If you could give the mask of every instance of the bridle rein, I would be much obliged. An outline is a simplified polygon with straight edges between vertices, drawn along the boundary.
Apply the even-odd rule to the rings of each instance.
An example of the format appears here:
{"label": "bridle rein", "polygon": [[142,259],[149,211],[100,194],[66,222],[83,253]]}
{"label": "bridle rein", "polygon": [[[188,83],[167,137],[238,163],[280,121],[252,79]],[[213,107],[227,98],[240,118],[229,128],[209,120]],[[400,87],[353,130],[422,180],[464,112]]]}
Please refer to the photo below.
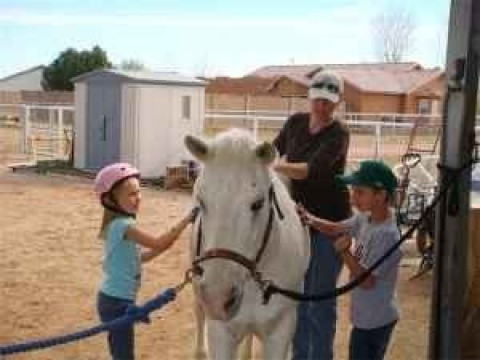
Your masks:
{"label": "bridle rein", "polygon": [[192,271],[194,276],[201,276],[203,273],[203,268],[199,265],[206,261],[219,258],[232,261],[246,268],[249,272],[254,280],[260,283],[262,282],[260,272],[258,272],[257,267],[266,249],[271,233],[273,226],[274,214],[276,210],[281,221],[284,217],[284,216],[279,206],[272,183],[269,188],[268,196],[269,200],[269,214],[267,224],[264,231],[261,245],[254,259],[250,259],[240,253],[224,248],[216,248],[210,249],[201,254],[202,244],[203,244],[202,223],[201,217],[199,217],[199,222],[197,236],[195,258],[192,263]]}

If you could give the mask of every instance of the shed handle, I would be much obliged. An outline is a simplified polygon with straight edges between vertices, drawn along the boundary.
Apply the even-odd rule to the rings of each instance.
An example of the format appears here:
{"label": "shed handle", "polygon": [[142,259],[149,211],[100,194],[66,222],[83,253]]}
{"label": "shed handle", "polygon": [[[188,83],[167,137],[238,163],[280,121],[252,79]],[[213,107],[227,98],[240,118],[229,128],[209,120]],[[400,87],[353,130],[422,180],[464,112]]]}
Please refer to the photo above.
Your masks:
{"label": "shed handle", "polygon": [[106,121],[107,123],[106,115],[103,115],[103,123],[102,140],[105,141],[106,141],[106,135],[107,125]]}

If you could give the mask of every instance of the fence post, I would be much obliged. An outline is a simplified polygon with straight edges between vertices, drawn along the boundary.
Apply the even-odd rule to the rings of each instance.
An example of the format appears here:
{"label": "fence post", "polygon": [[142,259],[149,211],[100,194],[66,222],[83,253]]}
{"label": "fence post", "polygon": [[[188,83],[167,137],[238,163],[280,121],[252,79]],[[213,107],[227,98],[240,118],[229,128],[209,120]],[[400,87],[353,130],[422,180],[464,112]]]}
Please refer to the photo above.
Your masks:
{"label": "fence post", "polygon": [[253,132],[254,140],[257,141],[258,139],[258,118],[255,116],[252,117],[253,123]]}
{"label": "fence post", "polygon": [[54,129],[55,121],[55,109],[49,106],[47,109],[49,124],[47,134],[43,141],[44,141],[44,144],[48,144],[48,152],[52,154],[54,154],[56,151],[55,141],[56,133]]}
{"label": "fence post", "polygon": [[27,153],[29,149],[29,144],[28,142],[30,137],[31,131],[30,126],[31,128],[31,116],[30,107],[27,105],[23,105],[24,109],[24,116],[23,123],[24,121],[23,132],[23,146],[22,151],[23,153]]}
{"label": "fence post", "polygon": [[64,131],[63,120],[63,113],[64,109],[60,107],[59,109],[58,107],[58,115],[57,134],[58,142],[57,149],[58,155],[62,157],[62,159],[66,152],[65,149],[68,139],[63,139],[66,135]]}
{"label": "fence post", "polygon": [[381,154],[380,152],[381,150],[380,146],[381,142],[381,123],[377,123],[376,125],[375,123],[375,133],[376,137],[375,142],[375,159],[379,159],[379,158]]}

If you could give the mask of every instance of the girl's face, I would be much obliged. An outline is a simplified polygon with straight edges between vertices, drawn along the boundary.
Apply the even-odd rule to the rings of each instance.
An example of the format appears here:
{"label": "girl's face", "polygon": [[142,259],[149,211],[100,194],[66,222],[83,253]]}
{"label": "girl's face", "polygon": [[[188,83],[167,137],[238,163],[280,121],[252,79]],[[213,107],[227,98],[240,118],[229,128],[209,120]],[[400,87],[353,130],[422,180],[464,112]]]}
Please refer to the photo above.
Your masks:
{"label": "girl's face", "polygon": [[386,195],[384,190],[380,190],[374,189],[370,187],[353,185],[351,188],[351,193],[352,205],[356,207],[359,211],[363,212],[367,212],[371,211],[379,206],[384,204],[386,200]]}
{"label": "girl's face", "polygon": [[140,184],[138,178],[133,177],[126,180],[119,185],[117,189],[114,189],[114,195],[116,200],[118,204],[122,209],[128,213],[132,214],[136,214],[138,212],[141,199],[140,188]]}

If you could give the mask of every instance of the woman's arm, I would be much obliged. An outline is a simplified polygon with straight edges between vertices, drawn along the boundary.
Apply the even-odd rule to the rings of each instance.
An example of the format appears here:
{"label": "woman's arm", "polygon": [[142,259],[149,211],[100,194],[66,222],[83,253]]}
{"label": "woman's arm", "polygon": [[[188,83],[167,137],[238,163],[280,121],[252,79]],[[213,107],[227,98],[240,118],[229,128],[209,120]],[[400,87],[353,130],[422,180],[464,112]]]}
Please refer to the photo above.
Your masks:
{"label": "woman's arm", "polygon": [[273,166],[274,170],[283,174],[289,178],[297,180],[301,180],[307,178],[308,174],[308,164],[305,162],[301,162],[295,163],[286,161],[284,157],[282,157],[277,160]]}

